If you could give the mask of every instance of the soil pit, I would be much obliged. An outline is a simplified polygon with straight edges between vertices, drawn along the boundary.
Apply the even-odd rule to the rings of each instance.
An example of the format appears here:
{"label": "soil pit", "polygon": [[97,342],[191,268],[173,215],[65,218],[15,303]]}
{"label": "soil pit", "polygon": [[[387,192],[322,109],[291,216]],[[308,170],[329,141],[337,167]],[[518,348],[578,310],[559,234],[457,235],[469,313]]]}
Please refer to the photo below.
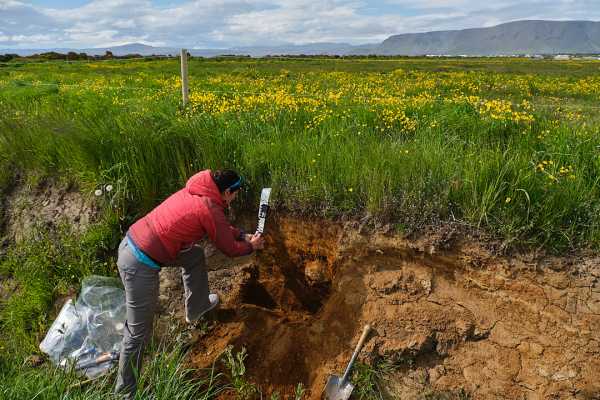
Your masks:
{"label": "soil pit", "polygon": [[[228,345],[247,348],[247,377],[267,395],[275,391],[287,399],[299,382],[308,388],[306,398],[318,400],[329,373],[342,374],[365,323],[370,323],[374,329],[361,355],[364,362],[384,358],[404,364],[386,385],[391,398],[418,399],[426,392],[466,390],[473,399],[600,399],[600,260],[594,258],[538,259],[523,256],[510,258],[497,256],[470,240],[456,240],[451,247],[437,253],[434,238],[412,241],[388,235],[362,236],[355,228],[318,221],[314,223],[296,219],[283,218],[269,221],[268,243],[264,251],[255,256],[231,262],[217,254],[208,258],[212,290],[219,292],[224,303],[215,316],[217,322],[193,345],[190,363],[199,368],[209,367]],[[163,300],[174,300],[163,293]]]}
{"label": "soil pit", "polygon": [[[267,238],[266,248],[248,263],[240,267],[237,275],[238,281],[216,316],[218,323],[197,345],[192,356],[192,362],[199,366],[209,366],[216,356],[231,344],[237,349],[245,347],[249,354],[246,364],[251,380],[260,385],[264,394],[276,390],[282,395],[290,395],[299,382],[306,386],[315,381],[324,365],[336,359],[351,340],[358,325],[359,302],[348,304],[332,288],[337,262],[341,230],[339,226],[322,224],[318,225],[297,221],[290,223],[284,220],[272,225]],[[353,293],[359,297],[359,291]]]}

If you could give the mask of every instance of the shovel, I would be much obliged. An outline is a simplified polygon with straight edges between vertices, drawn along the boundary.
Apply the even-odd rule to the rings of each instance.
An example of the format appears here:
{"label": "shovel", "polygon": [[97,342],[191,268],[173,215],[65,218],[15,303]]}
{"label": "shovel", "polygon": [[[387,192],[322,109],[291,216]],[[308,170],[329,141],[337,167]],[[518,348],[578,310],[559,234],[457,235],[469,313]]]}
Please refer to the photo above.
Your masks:
{"label": "shovel", "polygon": [[330,375],[324,390],[326,400],[347,400],[350,396],[355,386],[348,380],[350,371],[368,335],[371,328],[368,323],[364,328],[363,332],[343,376],[341,377],[334,375]]}

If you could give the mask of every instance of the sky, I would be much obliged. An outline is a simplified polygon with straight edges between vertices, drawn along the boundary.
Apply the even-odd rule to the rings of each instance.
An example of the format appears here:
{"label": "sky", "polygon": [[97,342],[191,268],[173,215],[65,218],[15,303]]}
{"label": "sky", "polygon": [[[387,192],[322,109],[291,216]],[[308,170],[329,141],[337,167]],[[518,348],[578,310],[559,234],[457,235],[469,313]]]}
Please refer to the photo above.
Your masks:
{"label": "sky", "polygon": [[0,0],[0,48],[84,48],[113,46],[136,42],[156,46],[199,48],[225,48],[260,45],[297,44],[324,42],[359,44],[380,42],[393,34],[492,26],[505,22],[527,19],[566,20],[600,20],[600,0],[391,0],[155,0]]}

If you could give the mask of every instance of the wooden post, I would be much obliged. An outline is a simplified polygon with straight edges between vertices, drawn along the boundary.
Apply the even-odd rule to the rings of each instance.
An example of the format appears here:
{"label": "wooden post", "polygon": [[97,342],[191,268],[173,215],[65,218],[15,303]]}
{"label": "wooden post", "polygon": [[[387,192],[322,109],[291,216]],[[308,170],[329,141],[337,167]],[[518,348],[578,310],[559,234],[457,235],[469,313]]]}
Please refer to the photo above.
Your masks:
{"label": "wooden post", "polygon": [[185,107],[189,100],[188,70],[187,55],[187,49],[181,49],[180,60],[181,58],[181,76],[182,90],[183,106]]}

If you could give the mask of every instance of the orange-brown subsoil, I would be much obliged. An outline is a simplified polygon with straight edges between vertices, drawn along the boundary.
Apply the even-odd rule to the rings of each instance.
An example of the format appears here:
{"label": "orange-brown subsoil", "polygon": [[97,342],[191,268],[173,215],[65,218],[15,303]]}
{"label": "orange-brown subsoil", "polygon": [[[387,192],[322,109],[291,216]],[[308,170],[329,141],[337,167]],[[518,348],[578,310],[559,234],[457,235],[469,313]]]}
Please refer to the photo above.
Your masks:
{"label": "orange-brown subsoil", "polygon": [[[365,324],[372,324],[373,330],[359,358],[367,363],[382,358],[404,364],[386,383],[385,393],[391,398],[419,399],[425,391],[455,391],[462,388],[474,399],[600,399],[600,259],[585,257],[558,258],[498,255],[472,238],[446,240],[431,236],[414,241],[386,234],[362,234],[351,225],[289,218],[268,220],[268,242],[265,250],[253,256],[230,262],[218,253],[208,258],[212,289],[221,295],[223,303],[208,331],[193,346],[189,363],[198,368],[209,367],[228,345],[247,348],[247,378],[260,386],[265,395],[277,390],[286,399],[300,381],[307,389],[306,398],[318,400],[329,373],[341,375]],[[176,271],[162,271],[161,299],[167,309],[173,304],[173,291],[181,290]]]}

